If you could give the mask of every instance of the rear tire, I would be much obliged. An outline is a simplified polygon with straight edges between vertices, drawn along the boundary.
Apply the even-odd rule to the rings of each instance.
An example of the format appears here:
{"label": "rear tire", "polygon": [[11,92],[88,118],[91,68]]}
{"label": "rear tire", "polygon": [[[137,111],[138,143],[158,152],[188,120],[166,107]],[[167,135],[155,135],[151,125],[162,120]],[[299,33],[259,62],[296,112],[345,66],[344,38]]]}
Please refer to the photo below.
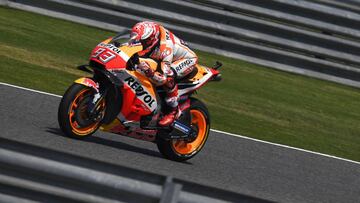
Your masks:
{"label": "rear tire", "polygon": [[60,127],[64,134],[70,137],[78,139],[82,139],[87,137],[94,133],[101,125],[101,120],[103,117],[103,112],[105,112],[105,101],[103,100],[100,104],[100,113],[97,117],[97,119],[93,119],[89,118],[87,111],[87,107],[89,100],[96,91],[86,86],[79,84],[75,83],[68,88],[61,100],[58,111],[58,122]]}
{"label": "rear tire", "polygon": [[190,142],[179,140],[168,140],[164,139],[160,136],[158,136],[157,143],[158,148],[162,155],[166,158],[172,160],[181,162],[189,159],[195,156],[204,146],[207,140],[210,128],[210,116],[208,111],[205,105],[201,101],[191,97],[190,115],[191,113],[191,125],[197,129],[197,135],[196,139]]}

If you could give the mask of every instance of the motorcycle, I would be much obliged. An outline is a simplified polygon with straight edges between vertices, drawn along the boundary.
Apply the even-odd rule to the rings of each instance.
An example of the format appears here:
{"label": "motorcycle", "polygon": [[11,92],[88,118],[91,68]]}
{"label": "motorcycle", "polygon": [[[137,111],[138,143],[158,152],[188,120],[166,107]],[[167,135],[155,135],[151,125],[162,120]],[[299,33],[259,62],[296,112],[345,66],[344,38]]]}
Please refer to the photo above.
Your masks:
{"label": "motorcycle", "polygon": [[161,127],[157,124],[164,112],[168,111],[167,106],[163,100],[166,95],[161,86],[157,87],[146,77],[136,70],[137,64],[143,61],[148,63],[153,70],[159,69],[158,63],[152,59],[139,57],[139,52],[143,51],[143,46],[139,43],[128,44],[123,36],[119,35],[110,38],[97,45],[92,51],[88,65],[80,65],[79,69],[92,74],[92,77],[83,77],[76,80],[67,90],[63,96],[58,109],[58,119],[59,125],[64,134],[73,138],[82,139],[91,135],[99,129],[104,131],[156,143],[161,154],[166,158],[176,161],[185,161],[195,156],[204,146],[209,134],[210,124],[210,116],[206,105],[198,99],[192,97],[193,93],[209,81],[221,81],[221,74],[217,69],[223,64],[219,62],[212,68],[201,65],[197,65],[193,72],[183,78],[177,78],[179,98],[179,107],[182,113],[169,127]]}

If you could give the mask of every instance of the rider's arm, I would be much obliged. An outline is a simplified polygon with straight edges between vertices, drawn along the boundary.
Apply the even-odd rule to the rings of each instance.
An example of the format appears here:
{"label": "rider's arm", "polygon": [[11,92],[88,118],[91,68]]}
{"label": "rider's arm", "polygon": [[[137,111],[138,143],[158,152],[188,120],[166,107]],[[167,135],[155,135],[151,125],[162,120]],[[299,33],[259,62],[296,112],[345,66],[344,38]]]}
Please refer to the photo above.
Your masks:
{"label": "rider's arm", "polygon": [[170,77],[173,76],[173,73],[170,66],[173,60],[173,57],[174,39],[171,32],[165,29],[164,27],[160,26],[160,51],[161,69],[165,77],[170,76]]}
{"label": "rider's arm", "polygon": [[160,45],[159,49],[160,55],[159,57],[160,65],[162,72],[162,73],[155,71],[150,70],[148,64],[144,63],[139,63],[139,67],[145,75],[151,79],[154,83],[158,85],[162,85],[166,83],[168,77],[172,77],[173,73],[170,67],[171,63],[173,59],[173,51],[174,43],[170,36],[171,36],[171,33],[161,26],[160,29]]}

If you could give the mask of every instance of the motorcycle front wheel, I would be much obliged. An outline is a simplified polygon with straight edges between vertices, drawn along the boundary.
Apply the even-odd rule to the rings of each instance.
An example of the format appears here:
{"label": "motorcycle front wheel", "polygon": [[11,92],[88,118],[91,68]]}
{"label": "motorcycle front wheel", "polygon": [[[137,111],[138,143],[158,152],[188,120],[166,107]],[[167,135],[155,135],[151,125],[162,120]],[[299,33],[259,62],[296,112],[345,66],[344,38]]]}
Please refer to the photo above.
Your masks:
{"label": "motorcycle front wheel", "polygon": [[160,152],[167,158],[172,160],[182,162],[180,161],[185,161],[195,156],[204,146],[209,134],[210,126],[210,116],[208,111],[205,105],[201,101],[191,97],[191,105],[190,109],[191,119],[191,125],[193,129],[196,129],[197,135],[195,139],[191,141],[181,140],[167,140],[160,138],[157,141],[157,145]]}
{"label": "motorcycle front wheel", "polygon": [[90,117],[88,112],[89,104],[95,93],[95,90],[86,86],[79,84],[75,83],[68,88],[61,100],[58,111],[58,122],[60,127],[64,134],[70,137],[78,139],[82,139],[89,136],[95,132],[99,128],[101,124],[101,120],[105,111],[105,100],[100,101],[100,103],[97,108],[98,115]]}

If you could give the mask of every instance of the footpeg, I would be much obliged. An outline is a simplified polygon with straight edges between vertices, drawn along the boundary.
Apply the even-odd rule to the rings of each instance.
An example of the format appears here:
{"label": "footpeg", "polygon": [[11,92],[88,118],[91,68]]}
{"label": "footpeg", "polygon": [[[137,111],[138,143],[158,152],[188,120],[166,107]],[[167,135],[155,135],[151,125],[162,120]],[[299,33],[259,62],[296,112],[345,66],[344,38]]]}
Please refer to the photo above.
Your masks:
{"label": "footpeg", "polygon": [[192,140],[196,138],[196,132],[190,127],[184,124],[177,120],[176,120],[171,124],[171,128],[175,129],[170,133],[170,139],[177,139]]}
{"label": "footpeg", "polygon": [[177,130],[183,133],[183,134],[188,135],[191,133],[192,129],[184,124],[183,124],[177,120],[176,120],[172,123],[172,127]]}

